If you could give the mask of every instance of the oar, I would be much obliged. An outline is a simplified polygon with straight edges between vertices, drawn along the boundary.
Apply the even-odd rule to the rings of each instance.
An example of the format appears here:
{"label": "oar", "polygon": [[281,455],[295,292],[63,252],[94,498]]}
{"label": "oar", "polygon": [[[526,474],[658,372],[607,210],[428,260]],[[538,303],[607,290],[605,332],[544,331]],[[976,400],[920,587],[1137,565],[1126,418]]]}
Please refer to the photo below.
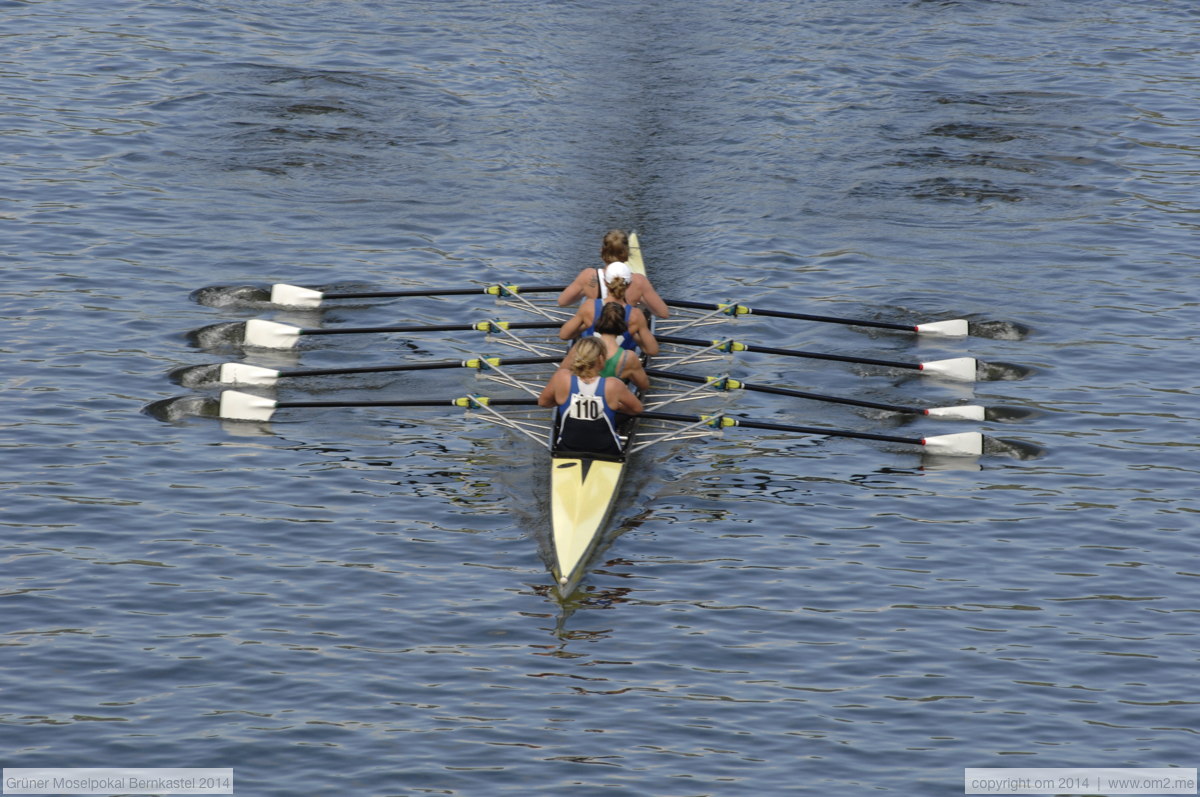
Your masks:
{"label": "oar", "polygon": [[917,445],[924,447],[931,454],[954,456],[980,456],[983,452],[983,434],[976,432],[967,432],[920,438],[903,437],[852,431],[754,421],[722,415],[711,416],[678,414],[654,412],[644,412],[638,417],[696,424],[701,423],[717,428],[738,426],[749,428],[813,435],[850,438]]}
{"label": "oar", "polygon": [[748,344],[731,340],[717,341],[661,335],[656,338],[661,343],[710,348],[725,352],[742,351],[880,366],[914,370],[929,374],[962,381],[975,381],[978,362],[975,358],[964,357],[918,363],[884,360],[770,347]]}
{"label": "oar", "polygon": [[269,421],[277,409],[298,408],[388,407],[438,407],[453,406],[469,408],[496,406],[528,406],[537,404],[537,398],[490,399],[486,397],[474,396],[437,400],[415,399],[411,400],[311,401],[279,401],[234,390],[225,390],[220,394],[219,413],[221,418],[236,420]]}
{"label": "oar", "polygon": [[476,331],[493,332],[524,329],[559,329],[561,322],[520,322],[486,321],[466,324],[416,325],[345,328],[302,328],[280,323],[258,319],[252,319],[244,322],[244,344],[251,346],[279,349],[294,348],[300,336],[336,335],[378,333],[409,333],[455,331]]}
{"label": "oar", "polygon": [[561,292],[566,286],[524,286],[496,284],[484,287],[440,289],[436,288],[395,291],[325,292],[288,284],[279,283],[272,286],[270,301],[275,304],[302,307],[319,307],[324,300],[335,299],[363,299],[477,295],[481,294],[498,296],[531,293]]}
{"label": "oar", "polygon": [[753,314],[764,316],[876,328],[959,337],[969,335],[968,322],[964,319],[957,319],[913,325],[801,313],[755,308],[734,304],[716,304],[676,300],[665,300],[668,305],[685,308],[716,311],[732,316]]}
{"label": "oar", "polygon": [[[534,406],[539,402],[534,398],[490,399],[485,397],[471,396],[452,399],[432,400],[280,401],[228,389],[220,394],[219,415],[222,419],[257,421],[269,421],[277,410],[295,408],[424,407],[452,406],[468,408],[506,406]],[[754,421],[721,415],[709,416],[651,412],[643,412],[640,417],[652,419],[691,423],[703,423],[715,428],[740,427],[813,435],[842,437],[925,446],[929,453],[958,456],[977,456],[983,453],[983,436],[979,433],[962,433],[921,438],[902,437],[870,433]]]}
{"label": "oar", "polygon": [[806,392],[793,389],[752,384],[727,377],[703,377],[657,369],[647,368],[646,373],[652,376],[699,384],[708,383],[718,390],[732,390],[737,389],[806,399],[830,403],[835,403],[900,413],[917,414],[944,419],[961,420],[985,420],[985,408],[977,405],[967,405],[944,407],[920,408]]}
{"label": "oar", "polygon": [[218,378],[219,383],[240,385],[273,386],[279,379],[287,378],[414,371],[461,368],[473,368],[479,370],[487,370],[491,367],[500,366],[553,363],[561,360],[560,355],[522,358],[503,358],[493,357],[439,362],[367,367],[278,370],[242,363],[221,363]]}

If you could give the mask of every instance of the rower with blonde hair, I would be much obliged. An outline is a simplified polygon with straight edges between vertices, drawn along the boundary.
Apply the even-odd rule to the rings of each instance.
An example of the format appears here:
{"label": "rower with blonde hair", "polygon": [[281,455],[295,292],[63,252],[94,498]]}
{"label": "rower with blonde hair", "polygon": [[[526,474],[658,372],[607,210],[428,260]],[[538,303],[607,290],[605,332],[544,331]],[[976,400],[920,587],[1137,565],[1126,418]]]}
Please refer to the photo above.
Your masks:
{"label": "rower with blonde hair", "polygon": [[[604,263],[603,268],[585,268],[577,276],[559,295],[557,301],[558,306],[568,306],[584,298],[597,299],[607,299],[608,270],[615,264],[623,265],[628,270],[626,262],[630,255],[628,233],[618,229],[612,229],[604,237],[601,248],[601,258]],[[633,305],[644,304],[650,312],[661,318],[669,318],[669,309],[644,274],[631,274],[626,300]]]}
{"label": "rower with blonde hair", "polygon": [[573,349],[570,367],[560,367],[550,379],[538,399],[539,406],[557,408],[557,432],[553,447],[563,450],[618,455],[621,451],[621,443],[617,426],[617,413],[638,414],[643,411],[642,403],[619,378],[600,376],[608,355],[603,342],[598,337],[582,338]]}

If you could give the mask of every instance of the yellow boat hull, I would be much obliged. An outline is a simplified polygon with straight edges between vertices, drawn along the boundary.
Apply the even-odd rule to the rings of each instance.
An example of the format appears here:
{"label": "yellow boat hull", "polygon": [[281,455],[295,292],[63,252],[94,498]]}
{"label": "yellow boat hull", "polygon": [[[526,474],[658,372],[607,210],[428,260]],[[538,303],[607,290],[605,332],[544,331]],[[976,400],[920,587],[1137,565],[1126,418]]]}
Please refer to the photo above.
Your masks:
{"label": "yellow boat hull", "polygon": [[554,456],[551,463],[552,477],[551,481],[554,567],[554,576],[562,587],[575,580],[593,552],[608,519],[623,477],[625,462],[566,456]]}
{"label": "yellow boat hull", "polygon": [[[552,570],[561,590],[567,591],[574,586],[599,542],[615,503],[622,480],[625,466],[625,461],[580,456],[553,454],[551,462],[551,494],[553,555]],[[632,272],[646,274],[637,234],[632,232],[629,237],[630,256],[628,262]]]}

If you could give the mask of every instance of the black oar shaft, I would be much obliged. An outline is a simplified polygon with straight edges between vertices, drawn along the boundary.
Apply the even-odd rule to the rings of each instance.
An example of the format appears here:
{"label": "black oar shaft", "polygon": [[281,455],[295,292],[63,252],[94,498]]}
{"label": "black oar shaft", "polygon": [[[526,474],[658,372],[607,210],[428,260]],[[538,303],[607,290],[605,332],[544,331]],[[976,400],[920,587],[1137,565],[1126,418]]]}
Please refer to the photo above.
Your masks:
{"label": "black oar shaft", "polygon": [[279,377],[299,377],[341,375],[414,371],[445,369],[462,367],[461,361],[385,366],[344,368],[312,369],[282,371]]}
{"label": "black oar shaft", "polygon": [[[915,326],[895,323],[810,314],[755,308],[745,308],[748,314],[763,316],[831,323],[914,332]],[[724,305],[671,299],[666,301],[667,305],[685,308],[718,311],[727,309],[731,305]]]}
{"label": "black oar shaft", "polygon": [[[298,334],[307,336],[314,335],[363,334],[370,333],[407,333],[457,331],[471,331],[479,329],[476,324],[456,324],[434,325],[420,325],[341,328],[307,328],[299,330]],[[516,322],[503,324],[503,328],[511,330],[530,329],[557,329],[562,325],[558,322]]]}
{"label": "black oar shaft", "polygon": [[[779,348],[748,344],[741,344],[743,351],[822,360],[874,365],[886,367],[921,370],[921,364],[849,356]],[[715,345],[713,341],[690,338],[670,336],[657,336],[658,342],[690,346],[710,347]]]}
{"label": "black oar shaft", "polygon": [[750,313],[754,315],[840,324],[912,332],[915,326],[889,322],[885,322],[808,314],[754,308]]}
{"label": "black oar shaft", "polygon": [[[359,407],[429,407],[458,406],[458,400],[432,400],[415,399],[411,400],[359,400],[299,401],[281,401],[274,404],[275,408],[336,408]],[[537,404],[537,398],[517,398],[507,399],[486,399],[486,406],[529,406]]]}
{"label": "black oar shaft", "polygon": [[[921,445],[925,442],[923,438],[912,438],[816,427],[810,427],[737,419],[732,419],[741,427],[812,435],[842,437],[879,441]],[[691,423],[701,423],[708,420],[705,416],[654,412],[644,412],[638,417],[652,419]]]}
{"label": "black oar shaft", "polygon": [[[417,289],[397,291],[334,292],[322,294],[322,299],[356,299],[421,297],[475,295],[490,293],[488,288],[474,287],[470,288],[438,289]],[[518,288],[517,293],[533,293],[560,292],[567,286],[513,286]]]}
{"label": "black oar shaft", "polygon": [[[361,367],[293,370],[280,372],[279,377],[298,377],[400,372],[459,368],[464,367],[472,367],[460,360],[425,363],[383,366],[369,366]],[[506,366],[557,362],[563,358],[556,356],[545,357],[507,358],[498,360],[497,364]]]}
{"label": "black oar shaft", "polygon": [[439,290],[423,289],[400,291],[373,291],[323,293],[321,299],[353,299],[418,297],[441,296],[478,295],[484,291],[479,288],[463,288]]}
{"label": "black oar shaft", "polygon": [[747,345],[745,350],[753,352],[841,362],[876,365],[880,366],[920,370],[920,364],[877,359],[794,350],[756,345]]}
{"label": "black oar shaft", "polygon": [[[885,403],[813,393],[787,388],[759,385],[738,381],[738,389],[819,401],[895,412],[912,413],[922,413],[921,409]],[[700,384],[711,381],[707,378],[657,369],[645,369],[648,375]]]}
{"label": "black oar shaft", "polygon": [[792,432],[806,434],[843,437],[888,442],[893,442],[920,445],[924,444],[924,438],[913,438],[843,430],[835,430],[818,427],[810,427],[751,421],[743,421],[738,419],[737,425],[747,428]]}
{"label": "black oar shaft", "polygon": [[447,324],[443,325],[417,325],[345,328],[306,328],[299,331],[300,335],[325,335],[383,333],[389,332],[394,333],[429,332],[452,331],[465,331],[473,329],[473,325],[467,324]]}

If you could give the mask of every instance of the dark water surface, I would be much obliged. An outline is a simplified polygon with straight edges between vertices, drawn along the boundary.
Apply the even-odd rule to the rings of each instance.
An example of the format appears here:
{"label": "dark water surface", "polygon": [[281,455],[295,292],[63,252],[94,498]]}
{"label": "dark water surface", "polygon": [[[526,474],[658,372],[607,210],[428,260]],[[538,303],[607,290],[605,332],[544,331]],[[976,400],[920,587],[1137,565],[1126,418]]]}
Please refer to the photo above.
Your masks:
{"label": "dark water surface", "polygon": [[[0,763],[6,766],[233,766],[239,795],[581,795],[962,794],[964,766],[1196,766],[1200,523],[1196,345],[1200,13],[1173,2],[461,2],[0,2],[0,258],[0,347],[6,411],[0,425]],[[533,445],[452,411],[294,410],[264,428],[178,412],[165,421],[142,408],[187,393],[168,372],[244,354],[196,347],[189,330],[260,316],[311,326],[453,321],[494,310],[484,299],[432,300],[299,312],[191,300],[198,287],[287,283],[401,288],[492,281],[560,283],[594,261],[600,234],[611,225],[638,229],[661,293],[892,321],[968,317],[979,335],[945,341],[754,317],[737,322],[741,340],[895,359],[972,356],[1020,366],[970,387],[861,367],[745,354],[728,365],[743,380],[905,403],[975,402],[1009,411],[980,425],[900,420],[843,407],[748,394],[730,405],[755,418],[922,436],[974,428],[1007,443],[968,463],[926,460],[903,445],[732,430],[715,440],[650,449],[639,458],[614,525],[619,533],[566,605],[554,598],[539,548],[546,534],[543,464]],[[249,359],[268,365],[366,364],[468,355],[478,340],[357,336]],[[455,372],[281,388],[280,397],[461,395],[471,378]]]}

